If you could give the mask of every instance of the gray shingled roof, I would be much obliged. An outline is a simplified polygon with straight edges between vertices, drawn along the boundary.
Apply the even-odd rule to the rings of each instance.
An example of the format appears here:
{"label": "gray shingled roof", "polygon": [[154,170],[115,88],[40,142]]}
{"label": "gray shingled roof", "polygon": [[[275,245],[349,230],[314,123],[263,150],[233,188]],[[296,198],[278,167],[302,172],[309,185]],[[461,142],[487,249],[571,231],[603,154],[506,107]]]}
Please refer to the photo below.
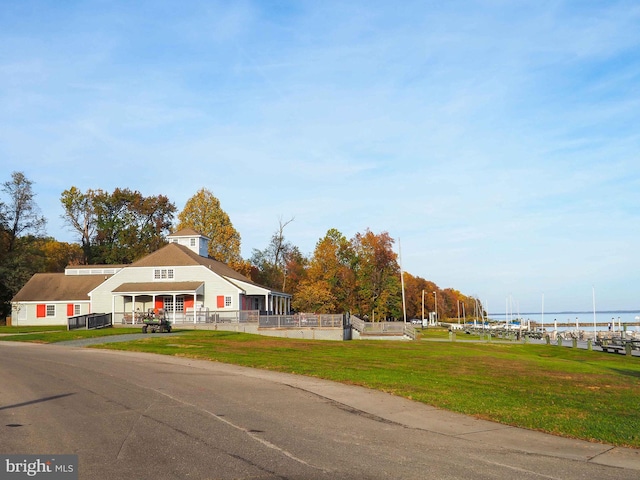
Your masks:
{"label": "gray shingled roof", "polygon": [[63,273],[38,273],[33,276],[13,298],[12,302],[47,301],[85,301],[89,300],[88,293],[102,283],[106,278],[112,275],[86,275],[68,276]]}

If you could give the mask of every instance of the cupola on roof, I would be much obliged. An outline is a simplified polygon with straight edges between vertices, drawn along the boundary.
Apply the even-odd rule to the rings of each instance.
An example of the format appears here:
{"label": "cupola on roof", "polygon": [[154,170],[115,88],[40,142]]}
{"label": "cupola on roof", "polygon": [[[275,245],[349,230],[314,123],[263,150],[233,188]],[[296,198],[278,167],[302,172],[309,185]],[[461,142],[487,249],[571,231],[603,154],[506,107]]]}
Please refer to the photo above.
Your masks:
{"label": "cupola on roof", "polygon": [[168,235],[169,242],[185,246],[197,254],[204,257],[208,257],[208,246],[210,239],[206,236],[195,230],[190,228],[185,228]]}

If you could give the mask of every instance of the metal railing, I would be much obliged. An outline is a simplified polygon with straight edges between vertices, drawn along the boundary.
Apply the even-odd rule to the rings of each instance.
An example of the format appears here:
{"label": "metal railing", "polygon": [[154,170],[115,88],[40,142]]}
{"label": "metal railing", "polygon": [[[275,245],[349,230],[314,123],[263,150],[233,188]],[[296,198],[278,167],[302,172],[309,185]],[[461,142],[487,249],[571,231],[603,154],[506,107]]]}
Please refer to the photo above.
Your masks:
{"label": "metal railing", "polygon": [[367,322],[366,322],[359,318],[353,315],[351,315],[350,320],[351,320],[351,324],[354,329],[362,333],[364,330],[365,326]]}
{"label": "metal railing", "polygon": [[316,314],[301,313],[292,315],[259,315],[259,327],[262,328],[343,328],[344,316],[341,314]]}
{"label": "metal railing", "polygon": [[407,336],[413,340],[416,340],[417,336],[417,333],[415,327],[409,323],[406,323],[404,327],[404,335]]}
{"label": "metal railing", "polygon": [[405,326],[404,322],[367,322],[364,327],[363,333],[368,334],[402,334]]}
{"label": "metal railing", "polygon": [[112,314],[101,313],[103,314],[88,314],[68,317],[68,330],[71,330],[84,328],[88,330],[110,327],[113,325],[112,318]]}
{"label": "metal railing", "polygon": [[414,327],[410,323],[400,322],[366,322],[353,315],[350,318],[351,324],[354,329],[365,335],[405,335],[414,340],[417,338],[417,333]]}
{"label": "metal railing", "polygon": [[[300,313],[289,315],[266,315],[257,310],[227,311],[218,311],[198,310],[183,312],[166,312],[166,318],[174,325],[201,324],[256,324],[261,328],[343,328],[344,314],[318,314]],[[129,325],[142,324],[142,315],[137,312],[116,312],[115,317],[115,322]]]}
{"label": "metal railing", "polygon": [[[260,312],[256,310],[228,311],[210,311],[205,309],[195,311],[191,310],[184,312],[165,312],[167,319],[176,324],[192,324],[215,323],[253,323],[257,324]],[[144,315],[140,312],[116,312],[114,322],[117,324],[131,325],[142,324]]]}

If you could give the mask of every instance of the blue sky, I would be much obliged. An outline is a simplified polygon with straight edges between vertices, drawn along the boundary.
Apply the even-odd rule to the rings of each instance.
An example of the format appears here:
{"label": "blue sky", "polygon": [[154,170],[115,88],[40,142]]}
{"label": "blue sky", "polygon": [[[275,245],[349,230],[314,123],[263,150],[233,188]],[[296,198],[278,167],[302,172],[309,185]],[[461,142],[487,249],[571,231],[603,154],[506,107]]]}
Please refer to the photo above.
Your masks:
{"label": "blue sky", "polygon": [[4,0],[0,12],[0,162],[5,182],[12,171],[21,170],[35,183],[36,199],[48,222],[48,234],[64,242],[77,240],[61,221],[60,193],[68,188],[135,189],[146,195],[166,194],[181,211],[187,199],[204,186],[216,195],[242,237],[242,255],[265,248],[280,219],[296,218],[285,230],[286,238],[309,255],[328,229],[336,228],[349,238],[368,229],[400,239],[405,271],[480,298],[491,311],[503,312],[507,297],[520,312],[539,311],[544,293],[546,311],[591,309],[593,288],[598,309],[640,309],[640,3],[633,1],[323,1],[144,2]]}

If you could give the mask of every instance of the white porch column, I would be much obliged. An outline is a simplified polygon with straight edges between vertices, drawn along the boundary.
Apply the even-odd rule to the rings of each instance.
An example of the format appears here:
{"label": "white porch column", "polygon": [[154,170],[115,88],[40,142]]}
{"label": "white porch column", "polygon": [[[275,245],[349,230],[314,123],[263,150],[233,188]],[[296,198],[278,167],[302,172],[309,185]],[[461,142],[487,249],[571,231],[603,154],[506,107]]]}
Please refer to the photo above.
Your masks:
{"label": "white porch column", "polygon": [[135,324],[136,322],[136,315],[135,306],[136,296],[134,295],[132,295],[132,317],[131,315],[132,320],[132,324]]}
{"label": "white porch column", "polygon": [[173,297],[173,308],[172,323],[175,324],[176,316],[176,295],[174,292]]}

